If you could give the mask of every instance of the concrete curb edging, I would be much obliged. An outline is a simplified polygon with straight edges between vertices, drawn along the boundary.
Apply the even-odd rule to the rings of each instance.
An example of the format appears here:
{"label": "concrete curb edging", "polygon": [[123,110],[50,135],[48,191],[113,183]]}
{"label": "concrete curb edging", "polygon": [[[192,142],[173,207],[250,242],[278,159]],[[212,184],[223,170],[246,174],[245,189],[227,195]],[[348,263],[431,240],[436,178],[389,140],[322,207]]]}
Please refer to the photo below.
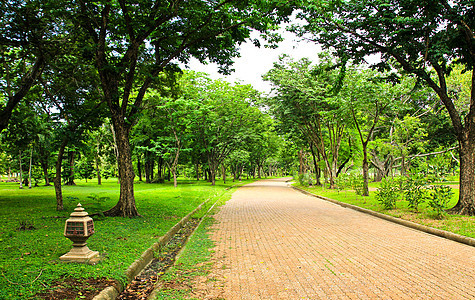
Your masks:
{"label": "concrete curb edging", "polygon": [[301,192],[307,195],[315,197],[323,200],[328,201],[346,208],[349,208],[361,212],[398,224],[417,230],[434,235],[471,246],[475,247],[475,239],[465,236],[442,230],[419,224],[406,220],[387,215],[363,208],[356,206],[325,197],[317,195],[297,187],[291,186],[292,188]]}
{"label": "concrete curb edging", "polygon": [[[158,251],[161,247],[165,246],[174,235],[186,224],[193,214],[199,211],[210,199],[208,199],[202,203],[195,209],[183,218],[176,224],[164,235],[160,237],[158,241],[153,244],[153,245],[143,252],[141,256],[131,264],[125,273],[127,278],[127,284],[131,282],[134,278],[150,264],[154,257],[154,253]],[[116,299],[120,293],[124,290],[125,286],[120,283],[108,287],[103,290],[97,295],[92,300],[109,300]]]}

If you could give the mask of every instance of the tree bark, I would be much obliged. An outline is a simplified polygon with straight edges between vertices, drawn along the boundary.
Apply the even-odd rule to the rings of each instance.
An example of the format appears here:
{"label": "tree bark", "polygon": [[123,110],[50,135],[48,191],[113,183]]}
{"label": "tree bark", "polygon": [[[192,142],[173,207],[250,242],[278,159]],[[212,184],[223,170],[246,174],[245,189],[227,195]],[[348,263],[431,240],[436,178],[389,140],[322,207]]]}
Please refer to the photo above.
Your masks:
{"label": "tree bark", "polygon": [[[458,203],[449,211],[452,213],[464,215],[475,215],[475,147],[472,141],[467,140],[465,141],[459,142],[460,148],[459,152],[460,162],[460,175],[459,198]],[[473,136],[474,132],[470,135]]]}
{"label": "tree bark", "polygon": [[19,189],[23,189],[23,181],[22,166],[22,154],[20,150],[19,152],[19,156],[20,172],[20,184]]}
{"label": "tree bark", "polygon": [[363,168],[363,196],[369,196],[369,179],[368,181],[369,175],[369,166],[367,154],[367,143],[363,143]]}
{"label": "tree bark", "polygon": [[72,186],[76,185],[74,181],[75,172],[74,167],[75,157],[76,151],[68,151],[68,155],[69,171],[69,175],[67,179],[66,185],[71,186]]}
{"label": "tree bark", "polygon": [[49,181],[48,163],[48,160],[44,158],[43,153],[42,154],[40,150],[40,163],[43,173],[45,181],[45,186],[49,186],[51,185]]}
{"label": "tree bark", "polygon": [[54,181],[54,185],[56,197],[57,211],[61,211],[64,209],[61,185],[61,177],[62,161],[64,153],[64,151],[68,143],[68,138],[65,138],[62,142],[59,149],[55,168],[56,172]]}
{"label": "tree bark", "polygon": [[320,178],[321,172],[321,171],[317,163],[317,160],[314,149],[312,142],[309,143],[309,144],[311,152],[313,158],[315,173],[316,180],[316,184],[317,186],[321,186]]}
{"label": "tree bark", "polygon": [[28,188],[30,189],[32,188],[31,184],[32,174],[32,160],[33,152],[33,148],[31,148],[30,153],[29,167],[28,182]]}
{"label": "tree bark", "polygon": [[139,216],[139,214],[136,207],[134,193],[134,180],[135,176],[133,168],[131,151],[130,147],[129,138],[130,129],[124,124],[122,124],[118,119],[113,118],[114,129],[116,138],[117,151],[118,157],[118,167],[120,183],[120,194],[118,203],[114,207],[109,210],[104,212],[104,215],[109,216],[134,217]]}
{"label": "tree bark", "polygon": [[140,154],[137,160],[137,168],[139,177],[139,181],[142,182],[142,168],[141,161],[141,157]]}
{"label": "tree bark", "polygon": [[223,162],[222,167],[222,169],[223,183],[226,184],[226,168]]}
{"label": "tree bark", "polygon": [[196,177],[197,181],[201,180],[200,179],[199,169],[199,165],[197,162],[195,165]]}
{"label": "tree bark", "polygon": [[95,157],[96,173],[97,177],[98,185],[100,185],[102,184],[102,180],[100,172],[100,165],[99,167],[100,156],[99,158],[100,146],[98,142],[97,144]]}

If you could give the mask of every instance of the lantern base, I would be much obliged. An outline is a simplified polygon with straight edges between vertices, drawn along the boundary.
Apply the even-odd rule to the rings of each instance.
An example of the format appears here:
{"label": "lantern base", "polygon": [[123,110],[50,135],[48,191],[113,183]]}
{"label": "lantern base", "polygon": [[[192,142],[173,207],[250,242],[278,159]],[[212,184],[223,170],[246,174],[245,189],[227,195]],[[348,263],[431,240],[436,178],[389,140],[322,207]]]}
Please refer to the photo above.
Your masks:
{"label": "lantern base", "polygon": [[84,246],[80,247],[73,247],[69,252],[64,255],[60,257],[60,260],[69,262],[86,263],[94,264],[98,262],[99,260],[99,252],[90,250],[85,244]]}

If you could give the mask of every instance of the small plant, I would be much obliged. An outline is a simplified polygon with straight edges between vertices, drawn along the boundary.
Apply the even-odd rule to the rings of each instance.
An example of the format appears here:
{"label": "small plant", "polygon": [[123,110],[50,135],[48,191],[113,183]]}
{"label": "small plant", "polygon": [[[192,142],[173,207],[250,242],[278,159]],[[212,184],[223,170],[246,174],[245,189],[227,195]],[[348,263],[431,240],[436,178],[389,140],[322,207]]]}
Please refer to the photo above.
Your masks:
{"label": "small plant", "polygon": [[24,219],[26,220],[19,220],[19,225],[18,230],[21,231],[32,230],[36,229],[32,221],[28,220]]}
{"label": "small plant", "polygon": [[404,199],[409,202],[408,207],[418,212],[418,206],[426,200],[427,196],[427,192],[425,186],[425,179],[422,173],[416,172],[411,174],[406,178],[404,186]]}
{"label": "small plant", "polygon": [[363,195],[363,176],[360,174],[351,174],[350,176],[350,180],[351,186],[357,195]]}
{"label": "small plant", "polygon": [[[341,190],[345,190],[349,187],[350,183],[350,177],[349,175],[345,173],[346,174],[340,174],[336,179],[336,184],[338,192],[338,194]],[[345,195],[346,197],[346,192]]]}
{"label": "small plant", "polygon": [[381,182],[380,186],[377,190],[375,196],[377,201],[381,203],[386,210],[392,209],[396,207],[396,201],[399,195],[399,189],[397,185],[397,182],[392,178],[384,178]]}
{"label": "small plant", "polygon": [[436,215],[436,218],[441,219],[447,208],[448,203],[453,195],[452,187],[444,185],[438,186],[435,185],[431,187],[428,205],[432,208]]}
{"label": "small plant", "polygon": [[299,178],[299,182],[301,186],[307,187],[312,184],[312,180],[309,174],[307,173],[302,173],[304,174],[300,174],[298,178]]}

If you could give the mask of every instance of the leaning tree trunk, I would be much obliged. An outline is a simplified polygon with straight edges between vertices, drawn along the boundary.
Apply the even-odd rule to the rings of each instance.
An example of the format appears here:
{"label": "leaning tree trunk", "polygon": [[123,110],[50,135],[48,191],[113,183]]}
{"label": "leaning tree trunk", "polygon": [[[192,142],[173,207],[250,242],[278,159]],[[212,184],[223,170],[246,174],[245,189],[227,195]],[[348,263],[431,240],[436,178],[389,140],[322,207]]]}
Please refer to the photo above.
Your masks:
{"label": "leaning tree trunk", "polygon": [[118,203],[114,207],[109,210],[104,212],[104,215],[109,216],[134,217],[139,215],[136,206],[134,194],[134,178],[135,176],[133,168],[131,151],[130,147],[129,138],[130,128],[118,120],[113,120],[116,139],[119,177],[120,187],[120,194]]}

